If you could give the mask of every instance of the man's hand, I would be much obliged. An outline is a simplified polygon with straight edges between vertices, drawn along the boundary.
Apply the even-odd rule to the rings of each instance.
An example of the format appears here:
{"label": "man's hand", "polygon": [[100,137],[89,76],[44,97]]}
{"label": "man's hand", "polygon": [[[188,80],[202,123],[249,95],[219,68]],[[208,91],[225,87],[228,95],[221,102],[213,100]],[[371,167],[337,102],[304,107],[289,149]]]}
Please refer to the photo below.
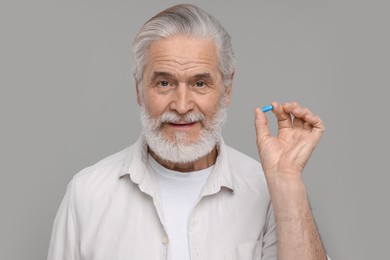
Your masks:
{"label": "man's hand", "polygon": [[[271,136],[268,126],[266,115],[260,109],[256,109],[255,114],[255,122],[257,137],[257,144],[261,162],[266,175],[277,173],[300,175],[325,129],[323,124],[320,118],[312,114],[308,109],[303,107],[296,103],[286,103],[281,105],[273,101],[273,111],[278,121],[278,134],[275,136]],[[291,119],[291,114],[295,118]]]}
{"label": "man's hand", "polygon": [[274,113],[278,121],[278,132],[276,136],[271,136],[269,130],[267,122],[267,118],[261,110],[257,108],[255,112],[255,122],[257,137],[257,142],[260,158],[267,182],[268,187],[275,216],[277,239],[277,250],[278,260],[323,260],[327,258],[311,212],[304,183],[301,174],[305,166],[325,129],[319,117],[314,115],[307,109],[302,107],[296,103],[286,103],[281,106],[277,103],[273,101]]}

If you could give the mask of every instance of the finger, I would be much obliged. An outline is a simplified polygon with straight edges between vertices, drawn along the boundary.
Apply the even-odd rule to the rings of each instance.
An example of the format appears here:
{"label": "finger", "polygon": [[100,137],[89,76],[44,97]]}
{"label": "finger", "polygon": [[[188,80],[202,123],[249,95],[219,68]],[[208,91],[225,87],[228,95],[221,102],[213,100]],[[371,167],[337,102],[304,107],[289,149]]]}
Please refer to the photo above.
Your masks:
{"label": "finger", "polygon": [[270,136],[270,132],[268,126],[268,121],[266,115],[258,108],[256,108],[255,111],[255,125],[257,142],[258,144],[262,143],[262,141]]}
{"label": "finger", "polygon": [[297,107],[291,110],[290,112],[294,117],[303,119],[305,122],[305,116],[310,115],[312,115],[312,112],[308,109],[300,106],[298,107]]}
{"label": "finger", "polygon": [[306,130],[311,130],[312,128],[311,124],[306,121],[305,118],[308,115],[312,115],[311,111],[306,108],[301,107],[297,107],[291,111],[291,113],[294,117],[294,127],[298,127],[302,128]]}
{"label": "finger", "polygon": [[298,108],[302,108],[302,107],[299,103],[295,102],[287,102],[283,104],[282,105],[283,110],[287,113],[292,113],[293,110]]}
{"label": "finger", "polygon": [[325,129],[325,127],[320,117],[316,115],[310,114],[309,114],[304,117],[304,121],[310,124],[311,129],[313,133],[314,133],[319,137],[324,133]]}
{"label": "finger", "polygon": [[285,112],[290,113],[295,117],[298,118],[302,118],[303,120],[303,128],[315,132],[318,138],[322,135],[325,130],[325,127],[320,117],[313,114],[309,109],[305,108],[304,108],[299,104],[297,102],[293,102],[291,103],[286,103],[282,106]]}
{"label": "finger", "polygon": [[311,131],[313,127],[312,122],[313,122],[312,120],[314,116],[312,113],[310,113],[305,115],[304,116],[304,124],[303,128],[306,130],[307,130]]}
{"label": "finger", "polygon": [[305,121],[304,121],[303,125],[303,129],[311,131],[312,130],[312,126],[309,122]]}
{"label": "finger", "polygon": [[285,111],[282,106],[281,106],[276,102],[272,102],[273,108],[274,106],[273,113],[274,113],[276,117],[278,122],[278,126],[279,130],[285,128],[292,128],[292,121],[290,113]]}

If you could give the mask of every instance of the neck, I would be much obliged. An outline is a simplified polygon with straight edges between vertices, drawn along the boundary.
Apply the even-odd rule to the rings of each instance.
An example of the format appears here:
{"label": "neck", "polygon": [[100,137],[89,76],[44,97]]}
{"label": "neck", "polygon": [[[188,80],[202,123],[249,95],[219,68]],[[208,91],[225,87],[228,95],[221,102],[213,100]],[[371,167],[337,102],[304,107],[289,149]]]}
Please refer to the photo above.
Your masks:
{"label": "neck", "polygon": [[215,164],[216,159],[218,154],[216,146],[209,154],[196,160],[191,162],[185,163],[178,163],[165,160],[160,157],[155,153],[148,147],[148,151],[153,158],[160,164],[166,168],[172,170],[182,172],[191,172],[200,170],[205,169]]}

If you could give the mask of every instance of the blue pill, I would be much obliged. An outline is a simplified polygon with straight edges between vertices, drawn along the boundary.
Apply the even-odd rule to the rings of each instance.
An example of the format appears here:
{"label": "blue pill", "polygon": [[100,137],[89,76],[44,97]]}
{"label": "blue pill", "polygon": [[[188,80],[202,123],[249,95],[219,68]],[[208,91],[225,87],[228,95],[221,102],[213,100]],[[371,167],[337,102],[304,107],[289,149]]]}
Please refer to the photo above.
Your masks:
{"label": "blue pill", "polygon": [[273,106],[271,105],[270,105],[263,107],[262,110],[264,113],[269,111],[273,110]]}

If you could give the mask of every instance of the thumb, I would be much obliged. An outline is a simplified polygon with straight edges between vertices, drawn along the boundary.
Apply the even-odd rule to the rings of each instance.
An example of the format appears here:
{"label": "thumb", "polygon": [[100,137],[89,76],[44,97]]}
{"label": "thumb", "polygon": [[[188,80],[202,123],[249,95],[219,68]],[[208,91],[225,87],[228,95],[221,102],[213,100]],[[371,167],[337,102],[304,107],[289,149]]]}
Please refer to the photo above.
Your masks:
{"label": "thumb", "polygon": [[258,108],[256,108],[255,111],[255,121],[256,137],[258,146],[260,144],[266,139],[270,136],[270,132],[268,127],[268,123],[266,115]]}

